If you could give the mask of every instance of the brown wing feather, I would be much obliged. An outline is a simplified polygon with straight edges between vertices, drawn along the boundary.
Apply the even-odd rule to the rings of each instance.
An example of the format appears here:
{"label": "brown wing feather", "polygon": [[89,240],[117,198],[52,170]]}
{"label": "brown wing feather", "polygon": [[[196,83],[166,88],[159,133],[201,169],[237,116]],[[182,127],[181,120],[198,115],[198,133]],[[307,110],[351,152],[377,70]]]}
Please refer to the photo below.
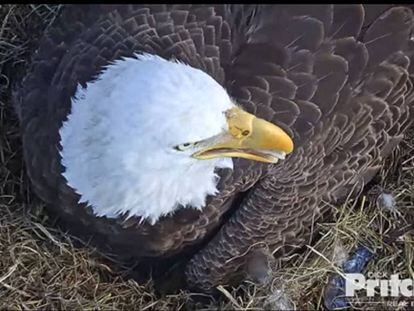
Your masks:
{"label": "brown wing feather", "polygon": [[[412,89],[413,71],[409,71],[409,66],[414,60],[408,48],[414,22],[411,9],[399,7],[390,9],[378,18],[383,9],[367,6],[349,5],[320,10],[317,15],[311,6],[303,6],[300,10],[286,6],[259,7],[255,28],[240,54],[247,53],[252,61],[234,62],[234,92],[243,96],[241,101],[260,115],[261,111],[265,112],[264,117],[289,126],[293,133],[296,147],[294,153],[277,165],[251,189],[239,208],[208,245],[191,259],[186,271],[190,284],[207,290],[219,284],[226,284],[238,277],[242,277],[249,251],[256,248],[267,247],[275,254],[282,257],[308,241],[309,231],[312,223],[327,206],[324,202],[335,202],[359,191],[374,175],[380,167],[382,161],[400,141],[405,130],[413,117],[414,95]],[[261,86],[254,83],[258,78],[267,81],[270,77],[281,79],[286,83],[273,84],[275,89],[262,81]],[[266,55],[258,51],[255,57],[255,49],[258,44],[266,48]],[[364,24],[364,12],[373,20]],[[281,92],[292,84],[297,87],[290,87],[294,92]],[[332,23],[327,22],[333,16]],[[264,105],[267,109],[258,109]],[[242,76],[242,81],[236,81]]]}

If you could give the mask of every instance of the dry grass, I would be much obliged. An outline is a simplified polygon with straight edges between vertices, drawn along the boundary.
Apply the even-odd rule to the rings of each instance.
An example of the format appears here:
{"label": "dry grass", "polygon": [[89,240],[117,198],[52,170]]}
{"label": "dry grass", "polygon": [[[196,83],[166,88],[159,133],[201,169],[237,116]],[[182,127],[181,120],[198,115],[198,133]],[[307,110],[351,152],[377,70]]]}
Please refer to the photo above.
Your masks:
{"label": "dry grass", "polygon": [[[91,247],[75,247],[76,239],[70,237],[56,226],[44,211],[42,203],[32,194],[24,169],[17,121],[12,111],[10,100],[11,83],[21,78],[31,54],[36,47],[38,38],[53,21],[61,6],[57,5],[0,5],[0,78],[0,280],[0,309],[179,309],[193,308],[192,294],[185,292],[163,297],[156,297],[151,283],[141,284],[123,277],[128,271],[128,267],[121,266],[116,272],[109,258]],[[247,283],[231,291],[221,288],[222,296],[219,301],[196,305],[200,309],[232,309],[255,310],[265,308],[274,309],[275,293],[282,288],[287,298],[285,306],[294,306],[299,309],[320,309],[323,305],[323,289],[330,275],[338,270],[340,254],[351,252],[358,244],[362,243],[376,252],[376,257],[368,266],[367,271],[392,274],[400,272],[401,277],[413,277],[414,239],[411,233],[401,233],[396,231],[413,222],[414,182],[414,130],[393,154],[375,182],[394,193],[401,216],[380,210],[366,196],[342,206],[333,206],[330,218],[316,225],[318,232],[316,241],[302,253],[291,258],[288,263],[276,262],[272,284],[257,286]],[[386,304],[362,304],[354,307],[366,309],[373,306],[387,308]]]}

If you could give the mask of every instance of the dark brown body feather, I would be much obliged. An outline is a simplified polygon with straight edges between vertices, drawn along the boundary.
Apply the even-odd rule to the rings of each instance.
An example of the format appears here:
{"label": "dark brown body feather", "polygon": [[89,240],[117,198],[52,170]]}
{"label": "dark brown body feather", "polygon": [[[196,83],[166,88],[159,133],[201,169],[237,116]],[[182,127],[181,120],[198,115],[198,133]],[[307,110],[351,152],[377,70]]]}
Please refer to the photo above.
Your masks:
{"label": "dark brown body feather", "polygon": [[[326,203],[337,201],[358,190],[374,176],[384,159],[400,141],[413,113],[411,32],[413,25],[413,14],[410,8],[363,7],[356,5],[330,6],[211,6],[114,6],[75,6],[65,10],[59,22],[43,39],[27,75],[16,95],[16,106],[21,122],[27,169],[35,190],[44,201],[70,225],[95,236],[100,243],[138,258],[169,257],[206,244],[188,263],[186,273],[189,284],[207,290],[220,283],[226,283],[242,273],[249,250],[259,247],[267,247],[281,256],[304,244],[312,222],[316,220]],[[163,218],[153,226],[135,219],[126,221],[94,217],[89,207],[77,204],[78,196],[65,182],[61,174],[64,169],[60,163],[58,131],[71,108],[71,99],[78,84],[84,85],[98,75],[104,66],[115,59],[141,52],[155,53],[167,58],[176,58],[207,72],[227,88],[230,94],[248,111],[277,124],[294,136],[295,152],[276,166],[238,159],[234,160],[234,170],[220,170],[219,195],[208,198],[208,204],[201,212],[190,209],[181,209],[172,216]]]}

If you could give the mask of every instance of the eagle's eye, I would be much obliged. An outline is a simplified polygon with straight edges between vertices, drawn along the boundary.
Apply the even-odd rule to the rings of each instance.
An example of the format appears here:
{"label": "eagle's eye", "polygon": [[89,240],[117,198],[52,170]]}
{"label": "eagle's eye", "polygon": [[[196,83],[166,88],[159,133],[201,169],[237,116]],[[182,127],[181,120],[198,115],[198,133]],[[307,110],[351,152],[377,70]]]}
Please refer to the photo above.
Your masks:
{"label": "eagle's eye", "polygon": [[184,151],[190,148],[195,145],[195,143],[191,143],[187,142],[187,143],[180,144],[175,146],[174,149],[178,150],[179,151]]}

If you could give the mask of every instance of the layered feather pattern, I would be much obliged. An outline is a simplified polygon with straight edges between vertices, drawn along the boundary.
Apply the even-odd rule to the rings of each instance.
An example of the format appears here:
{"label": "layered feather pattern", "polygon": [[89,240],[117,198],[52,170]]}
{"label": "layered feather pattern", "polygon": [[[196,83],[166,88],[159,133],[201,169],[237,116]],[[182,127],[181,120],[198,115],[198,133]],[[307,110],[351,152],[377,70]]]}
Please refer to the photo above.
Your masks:
{"label": "layered feather pattern", "polygon": [[[37,194],[70,224],[96,236],[96,241],[139,258],[167,257],[191,250],[196,246],[204,245],[189,261],[186,272],[189,285],[207,290],[243,276],[247,255],[256,248],[266,247],[277,256],[283,257],[308,242],[311,225],[330,204],[357,193],[372,179],[384,160],[403,138],[404,132],[413,118],[414,94],[412,89],[414,68],[412,31],[414,20],[411,7],[344,5],[295,6],[283,5],[153,5],[92,5],[67,7],[57,24],[44,37],[23,83],[16,93],[15,101],[22,127],[24,151],[28,172]],[[234,170],[224,169],[219,171],[218,195],[208,197],[208,204],[202,211],[183,209],[171,216],[164,217],[153,226],[137,218],[112,220],[95,217],[89,207],[77,204],[78,196],[65,183],[59,152],[59,129],[71,110],[71,99],[78,84],[83,85],[97,76],[104,66],[123,56],[134,57],[134,53],[155,53],[167,59],[177,59],[205,71],[225,87],[231,96],[247,111],[278,125],[291,134],[295,142],[295,151],[279,164],[270,165],[239,159],[234,159]]]}

